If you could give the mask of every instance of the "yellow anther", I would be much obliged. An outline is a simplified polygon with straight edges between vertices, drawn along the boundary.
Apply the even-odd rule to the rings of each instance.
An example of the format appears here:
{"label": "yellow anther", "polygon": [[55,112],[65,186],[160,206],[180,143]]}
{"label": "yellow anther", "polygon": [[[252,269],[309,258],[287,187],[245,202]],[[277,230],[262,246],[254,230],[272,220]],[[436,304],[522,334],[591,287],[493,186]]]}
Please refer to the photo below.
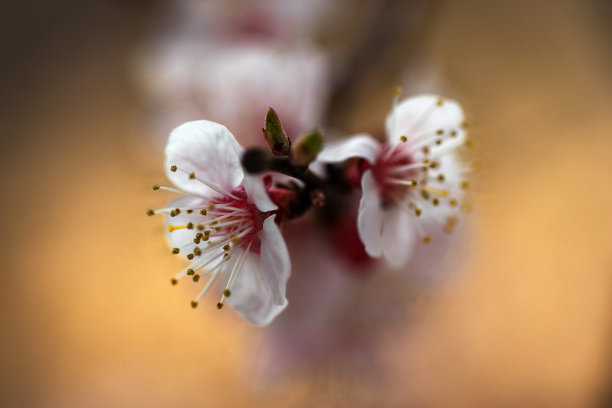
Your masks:
{"label": "yellow anther", "polygon": [[431,237],[428,235],[424,235],[422,239],[423,243],[427,243],[426,244],[430,242],[431,241]]}
{"label": "yellow anther", "polygon": [[223,246],[223,250],[227,252],[228,251],[230,250],[230,245],[231,244],[227,243]]}
{"label": "yellow anther", "polygon": [[232,236],[232,240],[231,238],[233,244],[236,245],[240,242],[240,238],[238,236],[234,236],[233,238]]}
{"label": "yellow anther", "polygon": [[440,107],[441,106],[443,105],[444,101],[442,98],[438,98],[436,101],[436,105]]}
{"label": "yellow anther", "polygon": [[420,208],[416,207],[414,210],[415,215],[418,217],[422,214],[422,210]]}
{"label": "yellow anther", "polygon": [[430,151],[429,147],[426,146],[422,148],[422,150],[423,154],[427,155],[431,152]]}
{"label": "yellow anther", "polygon": [[463,189],[468,189],[469,187],[469,182],[467,181],[463,181],[460,186]]}
{"label": "yellow anther", "polygon": [[407,136],[403,135],[401,136],[400,137],[400,141],[403,143],[407,142],[408,138],[407,140]]}
{"label": "yellow anther", "polygon": [[402,88],[400,86],[396,86],[393,90],[393,94],[396,96],[400,96],[402,92]]}
{"label": "yellow anther", "polygon": [[191,268],[187,270],[186,274],[189,275],[194,275],[195,272],[193,268],[192,270]]}
{"label": "yellow anther", "polygon": [[433,198],[432,201],[432,205],[436,206],[439,205],[439,201],[438,198]]}
{"label": "yellow anther", "polygon": [[451,138],[452,137],[456,137],[458,133],[457,132],[456,130],[452,130],[450,133]]}
{"label": "yellow anther", "polygon": [[449,205],[453,207],[457,206],[457,200],[453,198],[452,197],[449,201]]}
{"label": "yellow anther", "polygon": [[437,139],[435,142],[435,144],[439,146],[440,145],[442,144],[442,139]]}
{"label": "yellow anther", "polygon": [[422,191],[423,190],[431,194],[443,197],[447,197],[449,195],[449,191],[444,189],[440,189],[431,187],[422,187]]}
{"label": "yellow anther", "polygon": [[438,129],[436,132],[437,135],[442,135],[444,132],[444,130],[442,129]]}
{"label": "yellow anther", "polygon": [[191,222],[189,222],[186,226],[187,229],[192,229],[194,228],[194,224]]}
{"label": "yellow anther", "polygon": [[200,214],[206,216],[207,214],[207,210],[205,209],[201,209],[200,212]]}
{"label": "yellow anther", "polygon": [[469,139],[468,138],[465,142],[465,146],[468,148],[472,148],[474,145],[474,144],[473,140]]}
{"label": "yellow anther", "polygon": [[196,246],[193,251],[194,255],[199,256],[201,256],[202,252],[200,248]]}
{"label": "yellow anther", "polygon": [[450,215],[447,219],[446,223],[444,227],[444,231],[448,233],[449,233],[453,232],[454,228],[456,225],[458,221],[458,218],[454,215]]}
{"label": "yellow anther", "polygon": [[443,174],[439,174],[437,177],[437,179],[439,182],[443,182],[445,180],[445,176]]}

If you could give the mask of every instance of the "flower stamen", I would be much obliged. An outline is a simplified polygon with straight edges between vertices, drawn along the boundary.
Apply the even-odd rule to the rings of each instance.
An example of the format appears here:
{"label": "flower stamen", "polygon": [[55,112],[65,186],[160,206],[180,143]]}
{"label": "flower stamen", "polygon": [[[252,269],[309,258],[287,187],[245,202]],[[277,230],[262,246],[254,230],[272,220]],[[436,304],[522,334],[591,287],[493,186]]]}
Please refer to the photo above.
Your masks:
{"label": "flower stamen", "polygon": [[236,200],[239,200],[239,198],[210,181],[196,176],[195,172],[188,172],[174,165],[170,169],[175,168],[176,170],[171,171],[178,171],[182,173],[187,175],[189,179],[195,180],[206,186],[211,189],[221,194]]}

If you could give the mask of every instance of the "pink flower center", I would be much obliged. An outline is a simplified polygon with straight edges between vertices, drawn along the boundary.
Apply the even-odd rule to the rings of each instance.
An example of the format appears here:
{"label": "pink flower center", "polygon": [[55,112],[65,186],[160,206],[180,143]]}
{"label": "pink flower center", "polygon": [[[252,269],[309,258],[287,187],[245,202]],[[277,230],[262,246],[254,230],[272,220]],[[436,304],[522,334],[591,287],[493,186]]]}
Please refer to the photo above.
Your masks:
{"label": "pink flower center", "polygon": [[229,238],[229,242],[235,246],[247,248],[252,252],[259,254],[260,250],[260,242],[257,236],[263,225],[262,214],[253,203],[248,203],[246,193],[243,187],[240,186],[231,191],[232,196],[236,197],[223,196],[212,199],[206,210],[206,215],[211,217],[208,228],[205,227],[204,231],[211,231],[211,236],[218,237]]}
{"label": "pink flower center", "polygon": [[416,165],[409,148],[405,143],[393,146],[386,143],[382,146],[381,153],[372,168],[373,175],[379,188],[383,203],[386,206],[395,201],[396,197],[402,197],[408,187],[417,185],[420,169],[423,165]]}

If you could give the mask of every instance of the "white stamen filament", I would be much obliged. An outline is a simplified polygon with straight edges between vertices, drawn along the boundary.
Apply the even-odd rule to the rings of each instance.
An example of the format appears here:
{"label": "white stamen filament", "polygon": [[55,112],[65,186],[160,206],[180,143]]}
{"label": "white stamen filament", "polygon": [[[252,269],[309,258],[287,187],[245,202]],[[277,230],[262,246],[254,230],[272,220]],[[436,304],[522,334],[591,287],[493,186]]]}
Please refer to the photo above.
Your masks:
{"label": "white stamen filament", "polygon": [[[213,252],[206,255],[211,257],[208,259],[204,259],[200,260],[200,263],[196,262],[194,262],[191,266],[191,268],[195,271],[199,270],[207,266],[220,257],[225,255],[225,253],[224,252],[220,252],[216,253]],[[211,271],[207,271],[206,274],[207,274]]]}
{"label": "white stamen filament", "polygon": [[191,266],[186,268],[176,275],[175,274],[174,279],[178,280],[179,279],[186,275],[186,274],[189,269],[193,269],[192,268]]}
{"label": "white stamen filament", "polygon": [[250,212],[243,207],[234,207],[230,205],[224,204],[214,204],[212,209],[208,211],[213,211],[213,212],[218,209],[228,210],[235,211],[241,211],[246,213]]}
{"label": "white stamen filament", "polygon": [[415,185],[415,183],[411,180],[400,179],[392,178],[388,178],[390,177],[386,178],[385,177],[385,182],[391,184],[415,187],[419,184]]}
{"label": "white stamen filament", "polygon": [[[412,144],[409,145],[409,153],[413,154],[420,150],[424,147],[429,147],[433,149],[434,149],[436,139],[437,140],[441,140],[443,144],[446,139],[445,139],[441,137],[435,137],[434,135],[434,137]],[[431,145],[433,144],[434,146]]]}
{"label": "white stamen filament", "polygon": [[[231,292],[231,289],[240,272],[252,245],[253,241],[250,241],[247,247],[240,255],[233,267],[227,282],[225,289]],[[225,290],[220,300],[221,304],[225,299]]]}
{"label": "white stamen filament", "polygon": [[173,187],[157,185],[153,185],[153,190],[164,190],[173,192],[177,193],[182,194],[185,192],[181,190]]}
{"label": "white stamen filament", "polygon": [[406,171],[415,169],[419,169],[428,165],[425,163],[412,163],[410,164],[398,166],[394,166],[389,169],[387,173],[391,174],[402,173],[406,172]]}
{"label": "white stamen filament", "polygon": [[[438,130],[434,132],[430,132],[422,133],[413,137],[409,137],[406,143],[409,143],[409,147],[413,150],[428,144],[438,139],[443,138],[444,134],[438,134]],[[417,148],[417,141],[421,145]]]}
{"label": "white stamen filament", "polygon": [[[187,175],[189,179],[195,180],[215,191],[219,193],[229,197],[236,200],[240,200],[239,198],[215,184],[207,180],[203,179],[199,177],[193,173],[189,173],[182,169],[177,167],[177,170]],[[191,175],[194,174],[194,177]]]}
{"label": "white stamen filament", "polygon": [[207,272],[207,274],[212,273],[214,272],[213,276],[210,278],[205,287],[196,298],[195,301],[198,302],[200,301],[217,279],[218,276],[221,271],[221,266],[229,261],[230,257],[227,257],[217,265],[214,268]]}

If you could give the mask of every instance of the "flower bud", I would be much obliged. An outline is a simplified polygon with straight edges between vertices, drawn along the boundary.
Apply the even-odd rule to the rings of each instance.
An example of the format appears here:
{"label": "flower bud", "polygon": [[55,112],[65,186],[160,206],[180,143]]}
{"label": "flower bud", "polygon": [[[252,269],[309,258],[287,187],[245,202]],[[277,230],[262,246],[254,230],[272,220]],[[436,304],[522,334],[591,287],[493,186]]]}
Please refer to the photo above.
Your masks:
{"label": "flower bud", "polygon": [[265,126],[263,130],[265,140],[273,153],[277,155],[288,155],[291,150],[291,142],[283,129],[281,121],[275,111],[271,108],[269,108],[266,115],[265,122]]}
{"label": "flower bud", "polygon": [[295,142],[292,150],[291,161],[295,166],[306,166],[314,160],[322,149],[323,147],[323,138],[322,134],[317,128],[300,136]]}

